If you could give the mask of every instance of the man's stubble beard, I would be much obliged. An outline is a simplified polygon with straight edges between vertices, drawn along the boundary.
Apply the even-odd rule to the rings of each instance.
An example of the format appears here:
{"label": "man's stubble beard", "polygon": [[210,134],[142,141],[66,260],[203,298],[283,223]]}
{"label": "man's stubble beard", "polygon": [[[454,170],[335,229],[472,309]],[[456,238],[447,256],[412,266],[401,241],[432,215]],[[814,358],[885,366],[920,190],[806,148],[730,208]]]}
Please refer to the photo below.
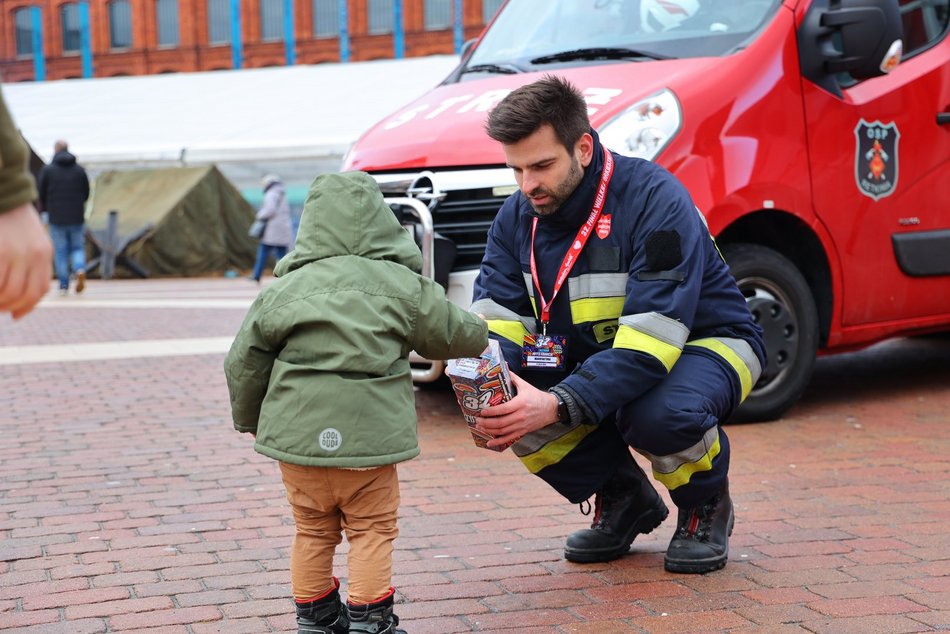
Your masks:
{"label": "man's stubble beard", "polygon": [[550,202],[540,206],[535,205],[529,197],[529,202],[537,214],[541,216],[549,216],[555,213],[573,193],[583,179],[584,173],[579,161],[576,157],[572,157],[571,162],[571,167],[564,181],[557,185],[555,191],[549,191],[540,187],[528,193],[532,196],[539,194],[543,194],[550,197]]}

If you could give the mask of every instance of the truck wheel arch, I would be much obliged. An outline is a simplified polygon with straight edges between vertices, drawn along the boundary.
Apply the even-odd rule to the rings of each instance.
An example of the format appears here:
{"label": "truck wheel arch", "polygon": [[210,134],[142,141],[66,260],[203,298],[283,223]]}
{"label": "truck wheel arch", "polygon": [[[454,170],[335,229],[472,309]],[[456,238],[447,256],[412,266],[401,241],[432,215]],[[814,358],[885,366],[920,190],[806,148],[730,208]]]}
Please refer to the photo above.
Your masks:
{"label": "truck wheel arch", "polygon": [[831,316],[831,292],[830,271],[820,240],[796,217],[778,212],[764,211],[745,218],[723,231],[717,239],[720,249],[765,333],[766,345],[770,359],[763,375],[748,398],[732,416],[730,422],[758,422],[777,419],[797,401],[808,385],[819,346],[826,340]]}
{"label": "truck wheel arch", "polygon": [[779,210],[760,210],[745,215],[733,221],[716,235],[717,243],[721,251],[734,244],[752,244],[767,247],[781,254],[793,263],[806,281],[811,291],[818,312],[819,330],[819,346],[824,347],[829,339],[834,308],[834,289],[831,266],[826,249],[820,237],[803,221],[793,214]]}

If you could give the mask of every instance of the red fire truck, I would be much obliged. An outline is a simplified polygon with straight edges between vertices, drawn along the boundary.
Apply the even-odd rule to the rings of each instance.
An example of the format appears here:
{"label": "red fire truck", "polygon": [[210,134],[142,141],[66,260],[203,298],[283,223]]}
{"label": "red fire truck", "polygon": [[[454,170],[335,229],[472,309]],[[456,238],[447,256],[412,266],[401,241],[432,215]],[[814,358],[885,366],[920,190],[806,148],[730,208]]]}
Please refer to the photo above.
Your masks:
{"label": "red fire truck", "polygon": [[[551,72],[563,75],[584,91],[592,124],[611,150],[660,162],[687,186],[765,333],[769,360],[761,379],[735,418],[764,421],[779,417],[800,397],[810,378],[816,355],[855,349],[894,336],[950,330],[950,38],[948,34],[948,0],[560,0],[508,0],[481,36],[464,50],[460,64],[440,85],[371,128],[350,150],[343,167],[371,172],[395,208],[405,208],[421,218],[421,242],[430,272],[446,285],[451,299],[467,307],[492,217],[516,185],[499,146],[484,133],[485,113],[511,90]],[[442,366],[417,358],[417,382],[432,381],[441,376]]]}

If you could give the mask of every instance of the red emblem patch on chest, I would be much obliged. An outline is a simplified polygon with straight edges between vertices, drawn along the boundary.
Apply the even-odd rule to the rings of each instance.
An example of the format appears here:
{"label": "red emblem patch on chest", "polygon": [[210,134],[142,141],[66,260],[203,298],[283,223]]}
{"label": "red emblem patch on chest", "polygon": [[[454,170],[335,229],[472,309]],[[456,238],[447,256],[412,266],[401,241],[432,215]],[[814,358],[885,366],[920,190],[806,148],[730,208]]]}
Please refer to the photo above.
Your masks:
{"label": "red emblem patch on chest", "polygon": [[611,216],[606,214],[602,214],[597,221],[596,232],[600,239],[606,239],[610,235],[611,227]]}

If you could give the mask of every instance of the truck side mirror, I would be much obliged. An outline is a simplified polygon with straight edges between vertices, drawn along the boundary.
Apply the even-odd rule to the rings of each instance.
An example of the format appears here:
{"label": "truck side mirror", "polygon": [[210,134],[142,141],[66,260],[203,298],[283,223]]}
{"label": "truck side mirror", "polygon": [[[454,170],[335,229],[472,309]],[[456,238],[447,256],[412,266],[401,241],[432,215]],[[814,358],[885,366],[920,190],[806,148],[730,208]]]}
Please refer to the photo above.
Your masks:
{"label": "truck side mirror", "polygon": [[840,88],[834,74],[847,73],[858,80],[882,75],[889,71],[899,58],[902,34],[902,24],[897,0],[816,0],[808,10],[798,34],[799,50],[803,76],[840,97]]}

